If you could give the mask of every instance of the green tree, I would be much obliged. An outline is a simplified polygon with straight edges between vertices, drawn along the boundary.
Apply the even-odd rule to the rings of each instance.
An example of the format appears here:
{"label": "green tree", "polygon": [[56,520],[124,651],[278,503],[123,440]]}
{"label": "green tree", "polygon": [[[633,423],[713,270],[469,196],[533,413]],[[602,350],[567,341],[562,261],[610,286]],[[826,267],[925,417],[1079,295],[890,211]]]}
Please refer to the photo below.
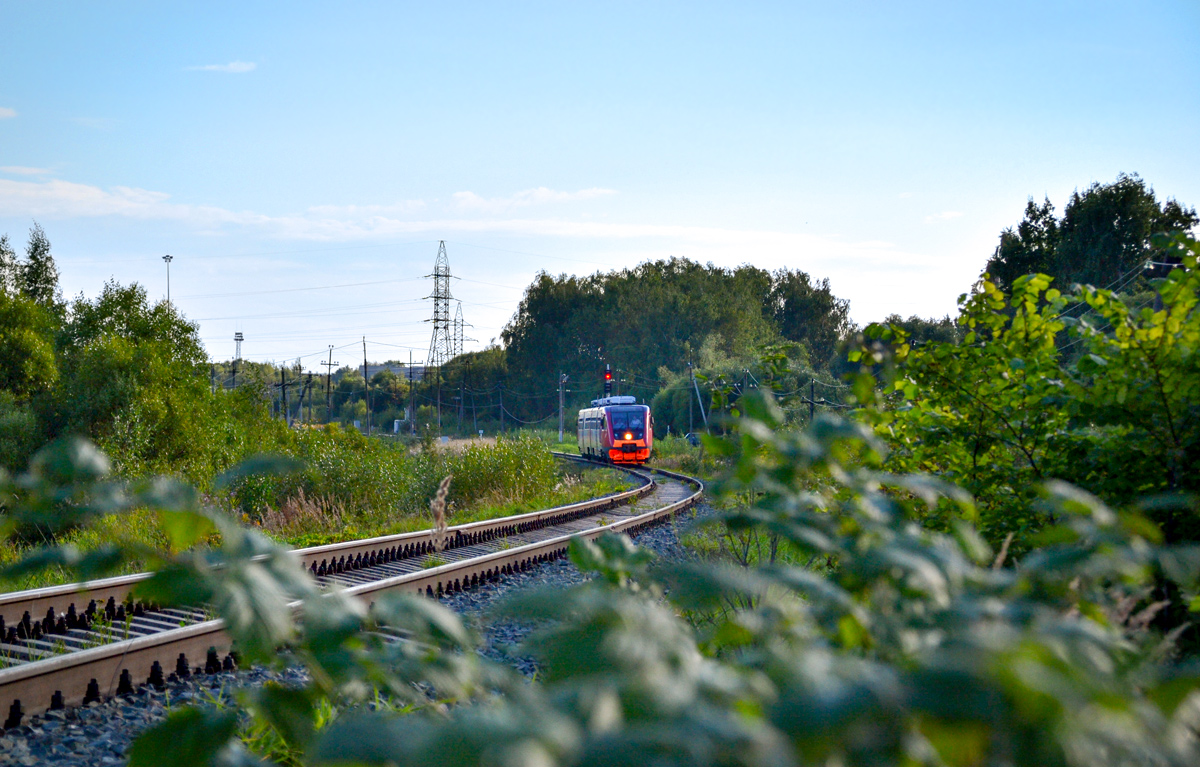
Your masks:
{"label": "green tree", "polygon": [[832,292],[828,278],[815,282],[802,270],[778,270],[773,276],[769,299],[770,314],[784,339],[807,345],[815,362],[824,366],[833,355],[838,343],[854,328],[849,316],[849,301],[837,298]]}
{"label": "green tree", "polygon": [[[869,406],[860,412],[894,448],[889,460],[897,471],[921,471],[952,479],[976,495],[985,532],[997,539],[1007,532],[1031,533],[1046,522],[1030,503],[1040,483],[1050,478],[1071,481],[1120,508],[1152,494],[1176,493],[1193,499],[1158,504],[1149,513],[1172,541],[1200,540],[1195,500],[1200,484],[1200,249],[1191,236],[1163,237],[1154,247],[1180,265],[1152,284],[1155,301],[1089,287],[1068,296],[1059,295],[1046,274],[1018,277],[1009,296],[986,280],[964,299],[958,324],[967,334],[960,339],[913,344],[905,327],[873,324],[865,333],[865,342],[850,355],[863,363],[856,393]],[[1082,317],[1067,316],[1067,307],[1087,307]],[[874,386],[881,377],[888,384],[882,397]]]}
{"label": "green tree", "polygon": [[[1032,503],[1038,484],[1052,477],[1051,437],[1066,427],[1068,414],[1062,407],[1064,383],[1054,338],[1065,326],[1058,316],[1066,302],[1045,275],[1030,275],[1016,280],[1011,299],[990,282],[983,282],[963,301],[960,321],[966,332],[961,341],[913,346],[901,326],[869,325],[866,339],[885,342],[897,367],[890,388],[894,393],[880,409],[866,409],[861,415],[892,443],[891,466],[898,471],[934,473],[962,486],[975,496],[983,512],[983,532],[998,541],[1010,532],[1024,533],[1039,529],[1044,522]],[[854,359],[876,361],[880,352],[869,343],[851,354]],[[868,402],[870,394],[859,389],[860,398]]]}
{"label": "green tree", "polygon": [[584,278],[541,274],[527,290],[516,315],[502,333],[513,387],[530,394],[543,391],[548,397],[541,412],[525,412],[523,417],[542,417],[556,401],[557,379],[559,372],[570,375],[575,402],[583,402],[600,394],[600,373],[608,363],[636,390],[643,397],[656,391],[660,366],[680,373],[702,348],[710,347],[711,354],[731,359],[752,359],[756,348],[781,339],[770,309],[772,274],[749,266],[726,270],[674,257],[621,271],[597,274]]}
{"label": "green tree", "polygon": [[0,291],[9,292],[20,292],[21,283],[20,268],[15,252],[11,246],[7,234],[0,235]]}
{"label": "green tree", "polygon": [[34,411],[29,403],[18,398],[12,392],[0,390],[0,467],[11,472],[18,471],[26,466],[30,457],[43,441],[43,436],[40,424]]}
{"label": "green tree", "polygon": [[27,245],[25,261],[21,266],[21,288],[23,293],[33,301],[48,309],[59,311],[62,304],[58,270],[51,251],[51,245],[41,226],[35,223],[31,229]]}
{"label": "green tree", "polygon": [[94,301],[81,297],[72,303],[69,319],[59,333],[61,379],[52,399],[49,417],[53,433],[83,433],[112,448],[123,472],[145,470],[178,472],[203,480],[214,474],[212,446],[198,443],[193,432],[213,418],[206,354],[198,335],[198,326],[177,314],[173,306],[163,301],[151,306],[144,288],[136,284],[125,286],[109,281]]}
{"label": "green tree", "polygon": [[903,329],[910,343],[915,344],[934,342],[943,343],[955,342],[961,339],[963,332],[956,320],[947,315],[940,319],[928,319],[913,315],[904,320],[900,315],[894,314],[885,318],[884,324]]}
{"label": "green tree", "polygon": [[11,392],[19,397],[27,397],[46,390],[56,382],[58,373],[54,350],[55,321],[49,311],[23,295],[0,290],[0,389]]}
{"label": "green tree", "polygon": [[1058,223],[1054,213],[1054,208],[1047,197],[1039,207],[1031,197],[1026,204],[1025,217],[1015,230],[1010,227],[1002,232],[999,245],[987,265],[986,270],[993,282],[1003,291],[1011,291],[1013,285],[1020,276],[1038,273],[1053,274],[1055,270],[1055,256],[1060,238]]}
{"label": "green tree", "polygon": [[[1071,395],[1068,405],[1077,422],[1089,426],[1072,440],[1061,440],[1064,475],[1113,502],[1128,505],[1141,496],[1157,492],[1200,494],[1200,243],[1181,234],[1158,245],[1180,265],[1154,285],[1158,306],[1131,306],[1111,291],[1088,288],[1082,294],[1091,311],[1072,323],[1082,352],[1070,373]],[[1200,519],[1194,502],[1160,506],[1153,514],[1170,540],[1200,540]]]}
{"label": "green tree", "polygon": [[1151,237],[1155,234],[1189,230],[1199,222],[1194,209],[1188,209],[1172,199],[1160,204],[1151,188],[1138,176],[1121,174],[1114,183],[1103,185],[1095,183],[1083,193],[1075,192],[1066,206],[1060,227],[1061,240],[1056,253],[1053,275],[1061,278],[1066,284],[1077,283],[1119,289],[1131,273],[1135,274],[1152,255]]}
{"label": "green tree", "polygon": [[1200,220],[1195,211],[1170,198],[1161,204],[1153,192],[1138,175],[1120,174],[1115,182],[1108,184],[1095,183],[1083,192],[1074,191],[1065,208],[1062,219],[1056,221],[1053,208],[1048,199],[1040,206],[1029,200],[1024,218],[1015,231],[1011,228],[1004,230],[999,245],[985,268],[991,282],[1003,291],[1011,290],[1017,278],[1027,274],[1044,273],[1056,278],[1065,290],[1075,283],[1123,290],[1142,283],[1139,279],[1146,261],[1153,258],[1152,235],[1191,230]]}

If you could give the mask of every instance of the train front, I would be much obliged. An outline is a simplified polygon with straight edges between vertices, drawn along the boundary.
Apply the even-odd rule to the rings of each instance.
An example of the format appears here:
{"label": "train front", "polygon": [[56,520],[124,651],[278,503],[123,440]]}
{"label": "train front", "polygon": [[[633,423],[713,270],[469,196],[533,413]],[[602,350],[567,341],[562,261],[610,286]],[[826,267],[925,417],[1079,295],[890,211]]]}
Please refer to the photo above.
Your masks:
{"label": "train front", "polygon": [[614,463],[627,463],[640,464],[646,462],[651,454],[653,434],[649,407],[642,405],[624,405],[607,407],[608,422],[610,426],[611,446],[608,451],[609,459]]}

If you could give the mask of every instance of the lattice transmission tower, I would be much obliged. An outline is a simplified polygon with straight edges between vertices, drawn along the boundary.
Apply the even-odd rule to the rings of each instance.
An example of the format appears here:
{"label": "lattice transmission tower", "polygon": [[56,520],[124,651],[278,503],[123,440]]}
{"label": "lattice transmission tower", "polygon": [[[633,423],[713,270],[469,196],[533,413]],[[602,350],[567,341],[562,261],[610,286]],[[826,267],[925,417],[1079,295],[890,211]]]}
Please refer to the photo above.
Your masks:
{"label": "lattice transmission tower", "polygon": [[464,328],[473,326],[464,322],[462,314],[461,301],[457,305],[455,317],[453,323],[453,356],[456,357],[463,353],[463,349],[464,341],[474,341],[475,339],[464,337]]}
{"label": "lattice transmission tower", "polygon": [[452,298],[450,290],[450,269],[444,241],[440,241],[434,272],[430,276],[434,282],[433,293],[427,297],[434,300],[433,317],[426,322],[431,322],[433,326],[430,344],[426,362],[427,368],[439,368],[455,355],[455,340],[452,334],[450,310],[450,302]]}

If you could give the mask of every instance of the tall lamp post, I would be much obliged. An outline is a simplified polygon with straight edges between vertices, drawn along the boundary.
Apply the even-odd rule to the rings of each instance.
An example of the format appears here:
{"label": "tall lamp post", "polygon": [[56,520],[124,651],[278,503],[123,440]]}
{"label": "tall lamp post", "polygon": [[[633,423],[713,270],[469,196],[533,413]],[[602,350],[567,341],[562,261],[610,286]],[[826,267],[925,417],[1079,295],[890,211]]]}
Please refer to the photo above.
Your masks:
{"label": "tall lamp post", "polygon": [[170,285],[169,268],[170,264],[173,259],[172,255],[164,255],[163,259],[167,266],[167,299],[169,305],[170,303]]}

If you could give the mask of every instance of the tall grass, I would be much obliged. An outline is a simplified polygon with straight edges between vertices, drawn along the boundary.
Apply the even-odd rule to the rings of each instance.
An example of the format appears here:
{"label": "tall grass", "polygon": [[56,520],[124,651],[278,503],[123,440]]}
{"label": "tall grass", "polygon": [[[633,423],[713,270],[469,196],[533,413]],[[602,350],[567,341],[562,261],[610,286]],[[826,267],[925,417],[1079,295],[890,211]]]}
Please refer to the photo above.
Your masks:
{"label": "tall grass", "polygon": [[670,437],[655,438],[651,461],[652,465],[707,479],[715,477],[726,465],[701,447],[691,445],[684,437],[671,435]]}
{"label": "tall grass", "polygon": [[[524,434],[470,445],[460,451],[440,451],[430,444],[422,448],[369,438],[338,426],[299,431],[276,443],[277,451],[304,461],[305,469],[291,476],[257,476],[242,480],[226,495],[209,498],[246,522],[257,526],[280,541],[297,547],[431,528],[430,504],[444,476],[454,475],[443,505],[446,522],[451,525],[514,514],[573,502],[625,489],[629,484],[625,477],[612,470],[583,470],[574,466],[560,466],[543,440]],[[168,542],[153,512],[136,512],[104,517],[96,525],[65,532],[58,540],[89,550],[116,540],[164,549]],[[0,585],[6,590],[30,588],[66,582],[66,571],[51,570]],[[0,544],[0,567],[19,558],[28,545],[6,541]],[[128,563],[127,572],[138,572],[141,563]]]}

